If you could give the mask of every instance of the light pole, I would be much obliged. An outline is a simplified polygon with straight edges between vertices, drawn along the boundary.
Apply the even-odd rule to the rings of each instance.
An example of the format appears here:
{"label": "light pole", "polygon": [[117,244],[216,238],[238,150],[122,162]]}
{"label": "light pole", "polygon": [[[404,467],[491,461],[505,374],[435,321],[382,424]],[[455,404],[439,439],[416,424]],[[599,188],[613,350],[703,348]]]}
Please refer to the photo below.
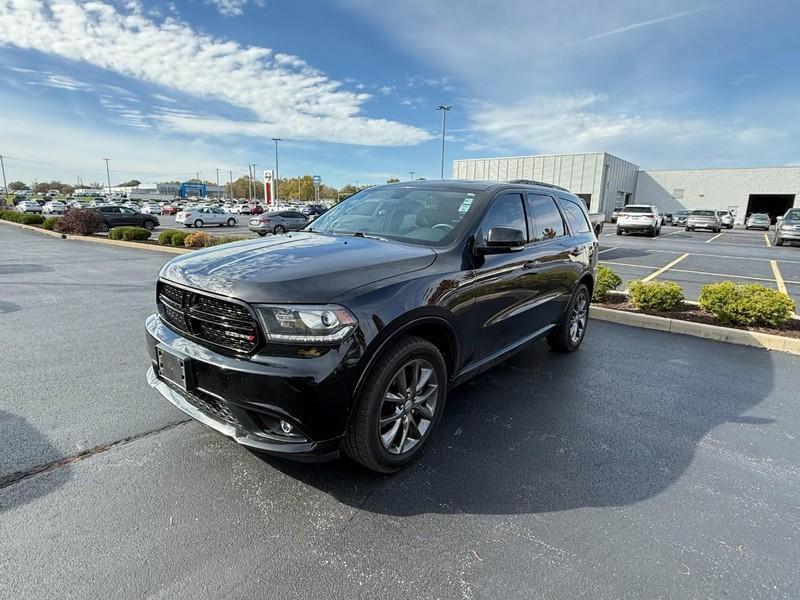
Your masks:
{"label": "light pole", "polygon": [[253,193],[252,200],[254,203],[257,199],[256,173],[256,169],[257,163],[252,163],[252,185]]}
{"label": "light pole", "polygon": [[216,168],[216,183],[217,191],[216,189],[217,195],[218,200],[220,196],[219,185],[219,168]]}
{"label": "light pole", "polygon": [[110,175],[109,164],[110,158],[105,158],[102,160],[104,160],[106,164],[107,175],[108,191],[110,197],[111,195],[111,188]]}
{"label": "light pole", "polygon": [[232,170],[229,170],[230,186],[230,195],[229,200],[233,200],[234,196],[234,189],[232,175]]}
{"label": "light pole", "polygon": [[410,177],[410,178],[413,182],[414,179],[414,176],[415,172],[413,171],[409,171]]}
{"label": "light pole", "polygon": [[[4,188],[4,192],[7,196],[8,190],[5,171],[4,168],[3,156],[1,154],[0,157],[0,169],[2,170],[3,184]],[[5,204],[5,198],[3,198],[3,204]]]}
{"label": "light pole", "polygon": [[442,110],[442,129],[441,152],[441,179],[444,179],[444,167],[445,145],[446,117],[446,113],[452,109],[453,106],[439,105],[436,110]]}
{"label": "light pole", "polygon": [[271,138],[275,143],[275,163],[274,186],[275,187],[274,194],[274,198],[276,206],[280,205],[278,193],[279,185],[279,173],[278,150],[278,142],[283,140],[280,138]]}

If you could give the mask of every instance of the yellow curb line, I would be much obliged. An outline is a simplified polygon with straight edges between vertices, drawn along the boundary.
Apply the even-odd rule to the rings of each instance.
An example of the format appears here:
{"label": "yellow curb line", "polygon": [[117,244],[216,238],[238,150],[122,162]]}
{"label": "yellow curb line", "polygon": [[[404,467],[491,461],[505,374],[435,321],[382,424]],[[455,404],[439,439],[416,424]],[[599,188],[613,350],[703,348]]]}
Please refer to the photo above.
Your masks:
{"label": "yellow curb line", "polygon": [[686,253],[654,272],[642,279],[643,282],[647,282],[654,279],[676,265],[689,256],[689,253]]}
{"label": "yellow curb line", "polygon": [[764,237],[767,247],[771,247],[771,243],[770,243],[768,235],[765,233],[764,232]]}
{"label": "yellow curb line", "polygon": [[173,254],[183,254],[194,251],[190,249],[162,246],[119,240],[113,240],[98,237],[63,234],[43,229],[39,227],[8,221],[0,220],[0,223],[6,224],[33,231],[53,237],[63,239],[97,243],[116,246],[147,250]]}
{"label": "yellow curb line", "polygon": [[634,313],[601,307],[591,306],[590,317],[594,319],[619,324],[703,338],[721,342],[760,348],[800,355],[800,339],[786,337],[778,335],[746,331],[711,325],[638,313]]}
{"label": "yellow curb line", "polygon": [[776,260],[770,260],[770,264],[777,284],[778,290],[782,293],[787,294],[787,290],[783,279],[778,267]]}

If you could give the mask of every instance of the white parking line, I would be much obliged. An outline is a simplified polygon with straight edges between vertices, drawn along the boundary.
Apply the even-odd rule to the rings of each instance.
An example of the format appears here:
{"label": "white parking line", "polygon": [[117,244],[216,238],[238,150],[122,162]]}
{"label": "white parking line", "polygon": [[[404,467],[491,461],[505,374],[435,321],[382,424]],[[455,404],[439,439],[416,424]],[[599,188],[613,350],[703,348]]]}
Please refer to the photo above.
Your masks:
{"label": "white parking line", "polygon": [[600,251],[599,250],[598,255],[607,252],[618,249],[618,247],[612,247]]}
{"label": "white parking line", "polygon": [[722,233],[718,233],[718,234],[709,239],[705,241],[705,243],[709,243],[722,236],[724,234]]}
{"label": "white parking line", "polygon": [[684,233],[683,230],[678,230],[680,231],[676,231],[664,234],[658,235],[660,236],[656,238],[655,237],[656,241],[660,239],[668,236],[677,234],[682,233]]}
{"label": "white parking line", "polygon": [[603,264],[618,266],[627,267],[638,268],[650,270],[654,270],[658,268],[656,267],[650,266],[625,263],[610,261],[599,261]]}
{"label": "white parking line", "polygon": [[642,280],[644,282],[650,281],[654,279],[676,265],[689,256],[689,253],[685,253],[673,261],[662,267],[653,273],[649,275]]}
{"label": "white parking line", "polygon": [[780,272],[776,261],[771,259],[770,263],[779,291],[785,294],[787,293],[786,287],[784,281]]}

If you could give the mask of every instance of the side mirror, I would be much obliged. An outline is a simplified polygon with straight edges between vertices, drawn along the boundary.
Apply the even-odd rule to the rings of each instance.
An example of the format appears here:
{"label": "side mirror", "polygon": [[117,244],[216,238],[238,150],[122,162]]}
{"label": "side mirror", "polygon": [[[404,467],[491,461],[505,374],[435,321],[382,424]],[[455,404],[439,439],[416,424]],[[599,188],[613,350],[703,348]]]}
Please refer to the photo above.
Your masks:
{"label": "side mirror", "polygon": [[499,227],[494,227],[488,230],[486,243],[476,246],[475,250],[479,255],[509,253],[522,250],[525,245],[525,235],[521,230],[513,228]]}

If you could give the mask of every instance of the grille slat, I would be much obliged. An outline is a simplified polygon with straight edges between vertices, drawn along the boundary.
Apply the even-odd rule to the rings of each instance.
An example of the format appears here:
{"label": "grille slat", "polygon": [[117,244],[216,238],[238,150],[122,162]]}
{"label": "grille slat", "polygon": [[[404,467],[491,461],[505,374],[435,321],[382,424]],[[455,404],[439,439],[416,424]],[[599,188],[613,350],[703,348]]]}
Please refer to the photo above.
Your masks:
{"label": "grille slat", "polygon": [[236,303],[207,296],[200,292],[187,290],[161,281],[158,285],[158,305],[161,316],[167,323],[202,342],[237,353],[252,353],[259,343],[258,327],[250,312],[246,307]]}

